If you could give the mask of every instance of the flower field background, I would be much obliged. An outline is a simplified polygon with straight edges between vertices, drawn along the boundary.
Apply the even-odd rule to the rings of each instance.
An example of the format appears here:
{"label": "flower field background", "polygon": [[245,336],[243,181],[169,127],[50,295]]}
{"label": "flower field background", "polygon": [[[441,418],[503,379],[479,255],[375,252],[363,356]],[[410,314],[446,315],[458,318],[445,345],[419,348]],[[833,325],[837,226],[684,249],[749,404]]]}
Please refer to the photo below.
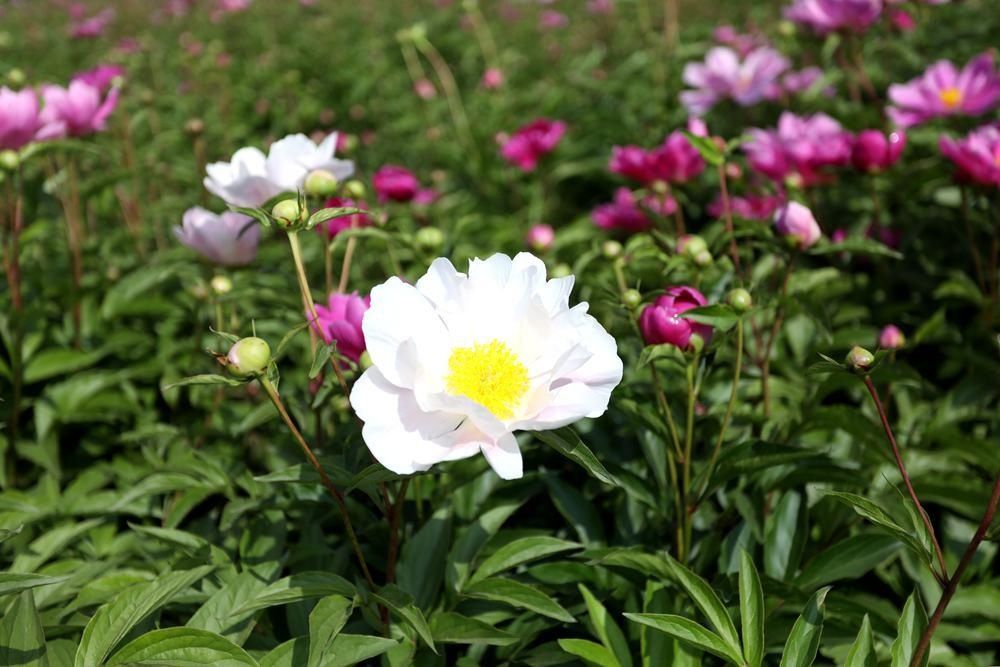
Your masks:
{"label": "flower field background", "polygon": [[1000,16],[994,0],[937,1],[425,0],[0,0],[0,414],[0,666],[599,665],[603,667],[723,665],[982,666],[1000,663],[1000,402]]}

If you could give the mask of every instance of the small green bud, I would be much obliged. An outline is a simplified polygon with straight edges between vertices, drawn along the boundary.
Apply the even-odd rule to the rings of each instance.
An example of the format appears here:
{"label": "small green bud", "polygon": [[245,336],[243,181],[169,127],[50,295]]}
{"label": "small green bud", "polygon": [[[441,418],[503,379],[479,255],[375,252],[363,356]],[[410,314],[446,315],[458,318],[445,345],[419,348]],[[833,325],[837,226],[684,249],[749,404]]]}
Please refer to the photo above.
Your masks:
{"label": "small green bud", "polygon": [[362,370],[366,370],[372,366],[373,362],[371,356],[366,349],[361,355],[359,359],[359,365]]}
{"label": "small green bud", "polygon": [[296,199],[287,199],[277,203],[272,209],[271,215],[276,221],[279,226],[283,228],[288,228],[305,221],[305,216],[306,212],[301,209]]}
{"label": "small green bud", "polygon": [[332,197],[336,192],[339,182],[335,175],[328,171],[320,169],[316,169],[309,173],[305,179],[304,186],[306,193],[310,196],[322,198]]}
{"label": "small green bud", "polygon": [[564,263],[559,263],[552,268],[550,275],[553,278],[563,278],[572,275],[572,268],[568,265]]}
{"label": "small green bud", "polygon": [[7,72],[7,80],[10,85],[15,88],[19,88],[25,84],[26,77],[23,71],[18,68],[13,68]]}
{"label": "small green bud", "polygon": [[779,33],[785,37],[789,37],[793,36],[796,32],[796,27],[794,23],[788,20],[784,20],[779,22],[778,29]]}
{"label": "small green bud", "polygon": [[248,337],[238,341],[231,347],[227,356],[228,370],[237,377],[246,378],[258,375],[266,370],[271,358],[271,353],[268,343],[263,339],[256,337]]}
{"label": "small green bud", "polygon": [[867,350],[859,346],[856,346],[851,349],[846,358],[847,365],[856,371],[866,371],[874,361],[874,355]]}
{"label": "small green bud", "polygon": [[353,199],[363,199],[367,193],[367,189],[364,183],[355,179],[346,182],[344,188],[346,194]]}
{"label": "small green bud", "polygon": [[642,296],[640,292],[634,289],[627,289],[622,296],[622,300],[625,305],[630,308],[633,309],[640,305],[642,301]]}
{"label": "small green bud", "polygon": [[752,306],[752,298],[749,292],[743,288],[735,288],[730,291],[727,296],[727,302],[735,311],[742,313],[748,311]]}
{"label": "small green bud", "polygon": [[705,340],[701,335],[693,332],[689,340],[689,349],[693,351],[696,354],[700,354],[704,348],[705,344]]}
{"label": "small green bud", "polygon": [[445,239],[444,234],[438,227],[423,227],[416,232],[415,239],[418,245],[423,248],[429,250],[435,250],[439,248],[443,245]]}
{"label": "small green bud", "polygon": [[224,295],[232,291],[233,285],[232,281],[228,276],[218,275],[213,277],[210,284],[216,295]]}
{"label": "small green bud", "polygon": [[703,250],[695,255],[693,258],[694,263],[698,266],[703,268],[708,266],[713,263],[713,258],[711,254],[708,250]]}
{"label": "small green bud", "polygon": [[623,247],[620,242],[613,240],[607,240],[602,244],[601,249],[604,256],[609,259],[613,259],[619,257],[623,251]]}
{"label": "small green bud", "polygon": [[11,172],[15,171],[18,167],[20,163],[20,158],[17,152],[12,150],[7,149],[7,150],[0,151],[0,169]]}
{"label": "small green bud", "polygon": [[677,243],[676,251],[694,260],[699,253],[708,251],[708,247],[706,241],[701,237],[697,235],[685,235],[680,237]]}
{"label": "small green bud", "polygon": [[652,183],[651,189],[656,193],[660,195],[666,195],[669,190],[669,186],[667,182],[661,180],[657,180]]}

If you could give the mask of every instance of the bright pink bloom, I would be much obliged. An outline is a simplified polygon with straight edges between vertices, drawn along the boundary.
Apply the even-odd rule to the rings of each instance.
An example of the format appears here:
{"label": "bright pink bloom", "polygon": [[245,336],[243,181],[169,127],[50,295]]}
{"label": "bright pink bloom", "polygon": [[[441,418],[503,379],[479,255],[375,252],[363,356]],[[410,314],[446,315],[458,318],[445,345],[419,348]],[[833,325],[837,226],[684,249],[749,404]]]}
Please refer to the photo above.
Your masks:
{"label": "bright pink bloom", "polygon": [[893,350],[901,348],[905,343],[905,337],[901,330],[894,324],[889,324],[882,329],[879,335],[878,342],[879,347],[886,349]]}
{"label": "bright pink bloom", "polygon": [[108,118],[117,106],[119,92],[117,88],[113,88],[102,98],[102,92],[97,88],[82,81],[71,81],[68,88],[51,85],[43,87],[42,92],[44,103],[40,116],[43,126],[39,133],[39,139],[48,139],[69,136],[82,136],[104,130]]}
{"label": "bright pink bloom", "polygon": [[546,250],[551,247],[555,239],[555,231],[550,225],[544,224],[536,224],[531,227],[528,232],[525,239],[526,244],[535,251],[541,252]]}
{"label": "bright pink bloom", "polygon": [[103,10],[94,16],[86,19],[79,18],[71,23],[69,30],[70,36],[74,38],[81,39],[97,38],[103,34],[115,17],[115,10],[109,7]]}
{"label": "bright pink bloom", "polygon": [[422,99],[427,100],[435,98],[437,93],[435,86],[430,80],[425,78],[417,80],[414,84],[414,91],[416,95]]}
{"label": "bright pink bloom", "polygon": [[858,33],[863,32],[880,17],[883,7],[883,0],[795,0],[791,6],[786,8],[784,14],[787,19],[809,27],[818,34],[823,35],[840,30]]}
{"label": "bright pink bloom", "polygon": [[611,172],[624,176],[645,185],[660,181],[668,183],[682,183],[691,180],[704,170],[705,164],[700,154],[681,131],[675,131],[666,138],[661,146],[648,151],[637,146],[613,147],[611,160],[608,167]]}
{"label": "bright pink bloom", "polygon": [[544,30],[551,30],[565,28],[569,23],[569,18],[564,14],[558,11],[552,10],[545,10],[540,13],[539,18],[539,27]]}
{"label": "bright pink bloom", "polygon": [[781,181],[792,175],[797,175],[804,185],[815,185],[824,179],[822,171],[826,167],[844,165],[851,159],[851,137],[836,120],[822,113],[806,116],[799,116],[787,111],[781,115],[776,129],[764,130],[755,128],[750,130],[751,140],[742,146],[753,169],[777,181]]}
{"label": "bright pink bloom", "polygon": [[488,68],[484,73],[481,80],[481,85],[484,89],[491,90],[498,89],[503,85],[504,79],[503,71],[498,68]]}
{"label": "bright pink bloom", "polygon": [[436,190],[431,188],[419,188],[412,200],[413,206],[429,206],[435,202],[440,197],[440,193]]}
{"label": "bright pink bloom", "polygon": [[[761,221],[772,219],[775,213],[785,202],[785,197],[781,194],[748,194],[743,196],[730,196],[730,209],[733,216],[744,219]],[[708,210],[711,216],[718,218],[725,215],[721,196],[709,205]]]}
{"label": "bright pink bloom", "polygon": [[783,76],[781,83],[782,88],[786,93],[793,94],[799,94],[807,91],[813,87],[817,82],[823,78],[823,71],[818,67],[808,67],[801,70],[794,71],[790,71]]}
{"label": "bright pink bloom", "polygon": [[1000,188],[1000,125],[992,124],[977,128],[961,139],[956,140],[947,136],[942,136],[939,141],[939,146],[942,153],[957,166],[957,177],[963,181]]}
{"label": "bright pink bloom", "polygon": [[540,158],[554,150],[566,132],[566,124],[561,121],[556,121],[540,118],[520,128],[504,142],[501,148],[501,155],[510,163],[525,171],[532,171],[536,168]]}
{"label": "bright pink bloom", "polygon": [[652,304],[645,306],[638,323],[644,339],[647,345],[669,344],[685,350],[689,347],[693,335],[699,335],[706,344],[710,341],[712,334],[712,326],[691,321],[681,315],[686,311],[706,305],[706,299],[696,288],[684,286],[669,287],[664,295],[659,296]]}
{"label": "bright pink bloom", "polygon": [[196,251],[212,263],[225,266],[240,266],[248,264],[255,259],[260,238],[260,226],[249,217],[230,211],[217,215],[201,207],[192,207],[185,212],[182,219],[182,225],[174,228],[174,234],[182,244]]}
{"label": "bright pink bloom", "polygon": [[376,172],[373,177],[373,185],[378,195],[380,201],[408,202],[414,199],[420,187],[420,183],[414,174],[405,168],[397,165],[385,165]]}
{"label": "bright pink bloom", "polygon": [[41,126],[41,121],[39,115],[39,101],[37,93],[30,89],[19,91],[14,91],[2,86],[0,90],[0,149],[9,149],[16,150],[31,142],[35,137]]}
{"label": "bright pink bloom", "polygon": [[896,8],[892,8],[888,10],[888,18],[892,26],[897,30],[901,32],[911,32],[915,29],[917,24],[915,19],[910,12]]}
{"label": "bright pink bloom", "polygon": [[325,202],[324,208],[357,208],[366,211],[346,216],[334,218],[326,221],[316,227],[317,232],[331,240],[346,229],[368,227],[374,223],[367,212],[367,204],[348,198],[332,197]]}
{"label": "bright pink bloom", "polygon": [[217,11],[220,11],[226,13],[234,13],[241,12],[249,8],[252,0],[218,0],[216,6]]}
{"label": "bright pink bloom", "polygon": [[72,81],[81,81],[103,92],[110,88],[115,79],[123,78],[125,74],[125,68],[119,65],[98,65],[92,69],[81,72],[73,76]]}
{"label": "bright pink bloom", "polygon": [[367,347],[362,329],[362,322],[364,315],[370,306],[370,297],[361,297],[356,292],[348,294],[333,293],[329,297],[327,306],[316,304],[318,320],[312,326],[327,344],[336,342],[338,353],[357,363]]}
{"label": "bright pink bloom", "polygon": [[627,188],[622,187],[616,190],[613,202],[598,206],[592,213],[592,220],[597,227],[607,230],[621,230],[629,234],[648,230],[652,225],[652,221],[644,211],[640,209],[632,192]]}
{"label": "bright pink bloom", "polygon": [[731,25],[724,25],[716,27],[713,31],[713,38],[718,44],[730,47],[739,53],[741,57],[745,57],[756,48],[768,45],[767,40],[760,35],[741,33]]}
{"label": "bright pink bloom", "polygon": [[898,161],[906,143],[906,135],[903,131],[892,132],[887,135],[877,130],[869,129],[861,132],[855,137],[852,152],[852,164],[861,171],[882,171],[889,168]]}
{"label": "bright pink bloom", "polygon": [[789,67],[788,60],[771,47],[761,47],[753,50],[742,59],[736,51],[728,47],[715,47],[708,51],[704,62],[686,64],[683,73],[683,82],[694,89],[683,91],[680,96],[681,101],[691,114],[702,115],[722,100],[731,99],[741,106],[751,106],[763,101],[777,98],[782,92],[777,80]]}
{"label": "bright pink bloom", "polygon": [[893,105],[887,108],[888,117],[898,126],[905,129],[935,118],[953,115],[977,116],[995,108],[1000,100],[1000,74],[995,67],[992,53],[985,53],[976,57],[959,71],[951,61],[941,60],[932,65],[920,76],[904,84],[894,84],[889,87],[889,97]]}
{"label": "bright pink bloom", "polygon": [[821,230],[811,210],[807,207],[795,201],[789,202],[775,214],[775,229],[782,236],[792,239],[798,247],[805,249],[815,244],[822,236]]}

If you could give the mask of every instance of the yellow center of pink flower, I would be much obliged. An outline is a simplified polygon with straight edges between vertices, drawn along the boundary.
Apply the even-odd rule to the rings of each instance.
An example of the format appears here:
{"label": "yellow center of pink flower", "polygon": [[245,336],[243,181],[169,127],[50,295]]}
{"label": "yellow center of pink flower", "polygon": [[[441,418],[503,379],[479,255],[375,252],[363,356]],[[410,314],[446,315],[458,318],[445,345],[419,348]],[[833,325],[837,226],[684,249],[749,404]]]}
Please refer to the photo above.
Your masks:
{"label": "yellow center of pink flower", "polygon": [[485,343],[478,343],[468,347],[454,348],[448,361],[447,392],[466,397],[487,408],[493,415],[502,420],[510,419],[529,388],[528,371],[516,354],[502,341],[495,339]]}
{"label": "yellow center of pink flower", "polygon": [[962,92],[958,89],[954,87],[949,87],[940,91],[939,96],[940,101],[949,109],[955,109],[962,101]]}

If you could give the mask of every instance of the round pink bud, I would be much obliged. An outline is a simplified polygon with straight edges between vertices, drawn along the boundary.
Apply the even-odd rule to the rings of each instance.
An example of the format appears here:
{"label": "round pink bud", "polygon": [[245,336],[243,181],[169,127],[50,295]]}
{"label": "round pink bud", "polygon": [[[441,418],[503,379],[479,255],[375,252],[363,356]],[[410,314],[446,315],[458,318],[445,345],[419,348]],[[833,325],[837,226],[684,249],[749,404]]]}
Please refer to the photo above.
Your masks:
{"label": "round pink bud", "polygon": [[892,166],[899,158],[906,144],[906,134],[900,131],[895,131],[887,135],[877,130],[868,129],[861,132],[855,138],[852,150],[852,163],[858,169],[864,171],[882,171]]}
{"label": "round pink bud", "polygon": [[503,71],[498,68],[488,68],[484,73],[481,80],[482,87],[488,90],[492,90],[500,88],[503,85],[504,79]]}
{"label": "round pink bud", "polygon": [[549,224],[536,224],[531,227],[526,236],[526,244],[533,249],[540,252],[549,249],[555,240],[555,231]]}
{"label": "round pink bud", "polygon": [[878,343],[881,348],[893,350],[903,347],[905,343],[905,336],[897,326],[891,324],[884,327],[881,331],[878,339]]}
{"label": "round pink bud", "polygon": [[698,336],[705,345],[711,340],[712,326],[685,319],[682,315],[685,311],[706,305],[706,299],[696,288],[685,286],[675,286],[667,289],[666,293],[644,309],[638,322],[645,342],[650,345],[661,344],[670,344],[682,349],[690,349],[694,343],[693,336]]}
{"label": "round pink bud", "polygon": [[414,174],[405,168],[397,165],[385,165],[376,172],[373,177],[373,185],[381,201],[409,202],[416,196],[420,187],[420,183]]}
{"label": "round pink bud", "polygon": [[811,210],[807,207],[793,200],[778,210],[775,216],[775,228],[779,234],[791,240],[797,246],[804,249],[812,246],[821,238],[822,232]]}

